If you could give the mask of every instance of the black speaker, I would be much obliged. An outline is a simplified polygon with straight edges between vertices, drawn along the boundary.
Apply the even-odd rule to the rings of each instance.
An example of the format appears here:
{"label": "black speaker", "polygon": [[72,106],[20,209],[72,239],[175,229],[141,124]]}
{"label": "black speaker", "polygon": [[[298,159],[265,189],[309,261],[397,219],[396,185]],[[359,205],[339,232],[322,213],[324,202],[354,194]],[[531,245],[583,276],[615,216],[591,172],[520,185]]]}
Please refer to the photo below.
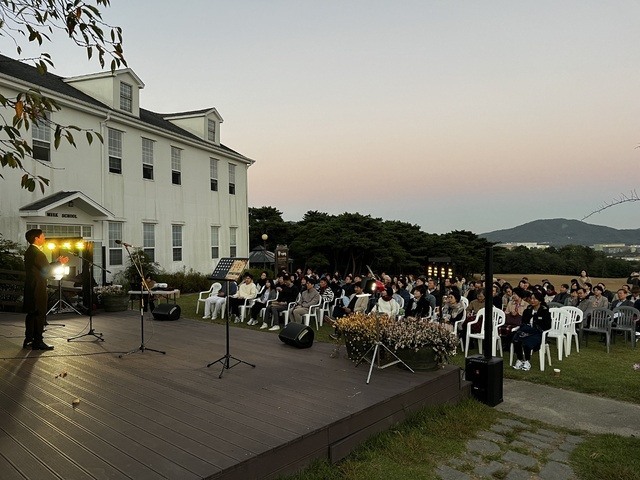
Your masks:
{"label": "black speaker", "polygon": [[179,319],[181,314],[181,309],[179,305],[167,303],[161,303],[156,306],[152,313],[155,320],[159,320],[166,321],[171,320],[171,321]]}
{"label": "black speaker", "polygon": [[465,374],[466,380],[472,382],[472,394],[477,400],[490,406],[495,406],[503,401],[503,361],[502,357],[486,357],[483,355],[474,355],[466,358],[466,365]]}
{"label": "black speaker", "polygon": [[303,324],[293,322],[289,322],[280,333],[279,336],[280,340],[288,345],[300,348],[308,348],[312,346],[314,338],[314,332],[312,328]]}

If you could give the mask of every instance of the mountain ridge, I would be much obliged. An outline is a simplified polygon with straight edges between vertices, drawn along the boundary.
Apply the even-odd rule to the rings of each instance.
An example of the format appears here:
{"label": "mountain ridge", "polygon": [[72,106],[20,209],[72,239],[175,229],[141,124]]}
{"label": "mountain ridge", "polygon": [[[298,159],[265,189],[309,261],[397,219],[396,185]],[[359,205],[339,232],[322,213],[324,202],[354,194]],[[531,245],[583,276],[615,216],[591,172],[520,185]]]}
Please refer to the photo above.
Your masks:
{"label": "mountain ridge", "polygon": [[532,242],[551,245],[557,247],[570,244],[588,246],[600,244],[623,243],[629,245],[640,245],[640,229],[617,229],[610,227],[589,224],[583,221],[558,218],[556,219],[539,219],[512,228],[493,231],[479,234],[479,236],[493,242],[504,243],[515,243]]}

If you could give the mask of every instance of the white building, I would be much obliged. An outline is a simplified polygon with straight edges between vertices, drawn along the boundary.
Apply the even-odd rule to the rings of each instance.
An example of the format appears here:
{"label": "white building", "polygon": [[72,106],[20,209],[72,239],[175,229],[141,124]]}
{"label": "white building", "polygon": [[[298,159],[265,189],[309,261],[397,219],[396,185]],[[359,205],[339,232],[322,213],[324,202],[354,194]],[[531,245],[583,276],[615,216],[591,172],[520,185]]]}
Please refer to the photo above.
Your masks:
{"label": "white building", "polygon": [[[116,240],[142,247],[165,271],[174,272],[186,268],[205,273],[212,272],[218,258],[229,256],[248,257],[248,227],[247,172],[253,161],[220,143],[222,118],[215,108],[168,114],[155,113],[140,107],[139,92],[145,85],[130,68],[71,78],[63,78],[52,74],[40,75],[36,68],[0,55],[0,91],[7,97],[14,97],[20,91],[36,87],[45,95],[56,100],[63,109],[54,113],[51,120],[58,124],[78,126],[102,133],[104,144],[96,140],[90,145],[84,133],[73,132],[77,149],[63,140],[57,150],[53,146],[53,132],[48,128],[36,127],[23,134],[25,139],[32,141],[35,159],[25,159],[26,169],[51,180],[44,196],[38,188],[33,193],[20,188],[20,170],[3,168],[0,183],[0,232],[5,238],[25,244],[24,233],[29,228],[42,228],[49,239],[83,239],[92,248],[94,262],[110,270],[107,280],[127,265],[126,253]],[[3,112],[5,119],[13,118],[13,112]]]}

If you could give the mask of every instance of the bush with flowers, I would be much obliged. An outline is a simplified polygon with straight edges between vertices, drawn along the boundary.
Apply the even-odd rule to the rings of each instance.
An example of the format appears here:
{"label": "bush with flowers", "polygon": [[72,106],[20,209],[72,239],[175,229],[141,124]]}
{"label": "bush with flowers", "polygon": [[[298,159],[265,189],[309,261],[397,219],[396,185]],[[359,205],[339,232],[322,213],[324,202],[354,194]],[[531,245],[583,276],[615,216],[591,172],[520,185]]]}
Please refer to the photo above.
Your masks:
{"label": "bush with flowers", "polygon": [[450,356],[456,354],[458,339],[451,325],[433,322],[426,318],[405,317],[387,325],[384,332],[384,342],[388,347],[396,352],[404,350],[417,352],[422,349],[430,347],[433,351],[435,360],[439,366],[447,363]]}
{"label": "bush with flowers", "polygon": [[126,292],[121,285],[111,285],[107,286],[101,287],[95,289],[95,293],[97,294],[99,298],[110,297],[119,297],[128,296],[127,290]]}

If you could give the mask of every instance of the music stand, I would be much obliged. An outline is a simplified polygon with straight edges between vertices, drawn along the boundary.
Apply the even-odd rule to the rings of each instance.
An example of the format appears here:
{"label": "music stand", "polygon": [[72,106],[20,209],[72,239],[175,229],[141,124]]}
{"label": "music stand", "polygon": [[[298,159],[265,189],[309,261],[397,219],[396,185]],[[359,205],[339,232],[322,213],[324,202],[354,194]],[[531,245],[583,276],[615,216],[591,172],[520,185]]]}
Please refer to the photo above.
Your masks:
{"label": "music stand", "polygon": [[[220,358],[208,364],[207,368],[216,363],[222,363],[222,369],[219,376],[221,379],[225,369],[229,369],[241,363],[248,365],[255,368],[256,364],[251,364],[247,362],[230,355],[229,324],[230,303],[228,299],[229,285],[230,281],[237,281],[244,270],[245,270],[248,263],[248,258],[221,258],[212,274],[209,278],[211,280],[226,281],[227,300],[225,305],[226,313],[226,354]],[[230,359],[233,359],[236,363],[230,366]]]}
{"label": "music stand", "polygon": [[61,281],[64,276],[69,273],[69,267],[61,265],[54,268],[54,279],[58,281],[58,294],[59,294],[57,302],[47,311],[46,316],[53,312],[55,314],[63,313],[67,313],[62,309],[71,309],[79,315],[82,314],[70,304],[64,300],[62,293]]}
{"label": "music stand", "polygon": [[129,245],[123,242],[122,244],[125,248],[131,261],[140,277],[140,314],[141,336],[141,343],[139,347],[123,354],[119,354],[119,358],[139,352],[143,353],[147,350],[162,354],[166,354],[166,352],[146,347],[144,339],[144,312],[146,304],[145,301],[145,295],[150,298],[152,294],[145,279],[139,255],[137,258],[138,264],[134,259],[129,249]]}
{"label": "music stand", "polygon": [[104,341],[103,334],[95,331],[93,327],[93,323],[92,319],[93,315],[93,284],[94,280],[93,273],[93,266],[97,267],[106,272],[111,273],[110,271],[99,265],[95,264],[90,260],[73,252],[69,252],[73,255],[78,257],[82,261],[86,262],[89,270],[89,278],[88,282],[84,282],[84,287],[89,286],[89,327],[89,331],[86,333],[74,336],[67,339],[68,342],[87,336],[92,336],[101,341]]}

